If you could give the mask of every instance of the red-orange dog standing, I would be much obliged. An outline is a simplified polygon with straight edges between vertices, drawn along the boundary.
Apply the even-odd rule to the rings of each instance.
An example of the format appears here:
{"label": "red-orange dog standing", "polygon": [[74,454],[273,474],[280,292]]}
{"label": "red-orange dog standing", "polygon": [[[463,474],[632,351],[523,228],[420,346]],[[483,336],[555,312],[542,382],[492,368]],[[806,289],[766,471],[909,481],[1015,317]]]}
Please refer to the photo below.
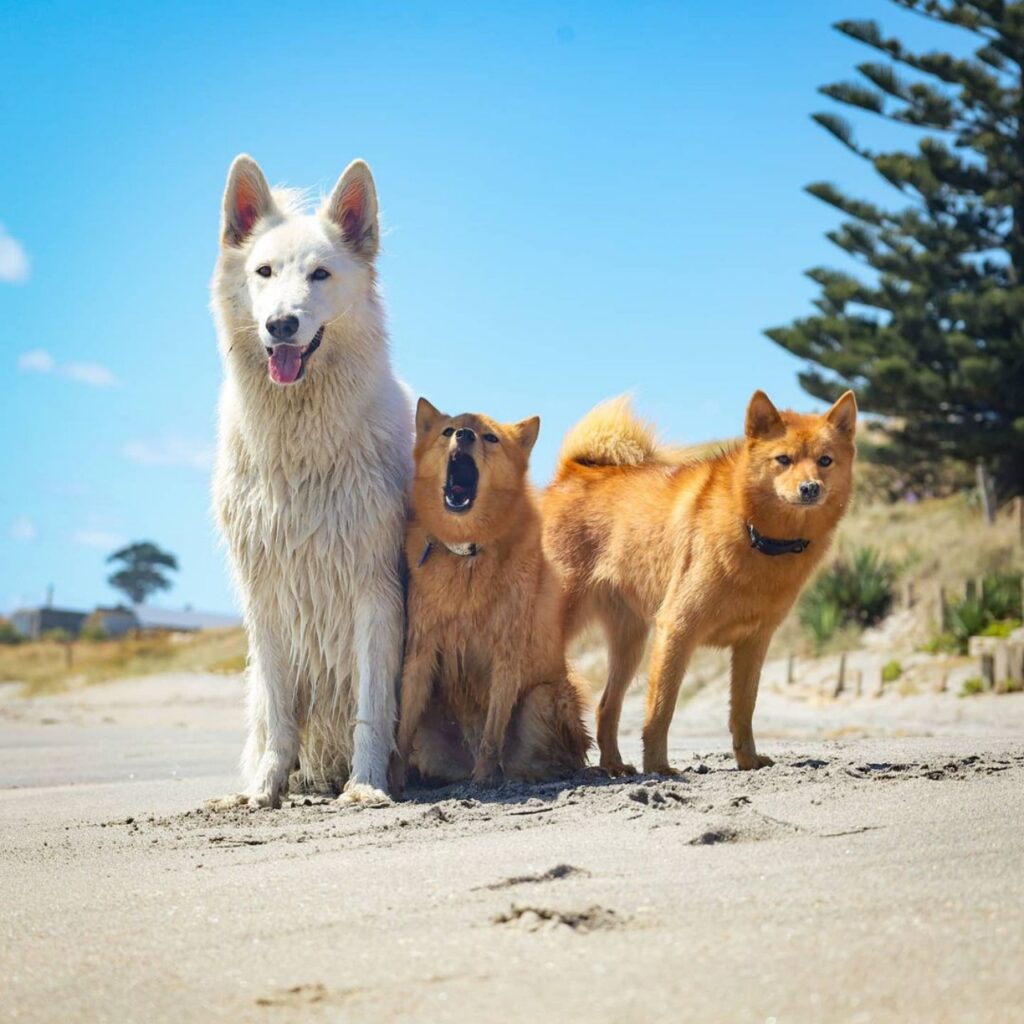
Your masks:
{"label": "red-orange dog standing", "polygon": [[597,714],[601,766],[615,775],[635,770],[621,759],[617,737],[623,695],[639,665],[649,629],[655,625],[643,736],[643,771],[671,774],[667,750],[668,732],[688,659],[699,645],[732,648],[730,731],[738,767],[754,770],[773,762],[756,751],[752,722],[761,668],[771,638],[824,554],[851,497],[857,409],[853,392],[846,392],[824,416],[780,412],[761,391],[754,393],[747,410],[744,441],[733,449],[708,458],[683,461],[658,448],[650,427],[633,417],[625,398],[616,399],[597,407],[567,435],[554,481],[544,496],[545,549],[562,576],[567,595],[567,630],[570,635],[595,618],[605,628],[609,649],[609,675]]}

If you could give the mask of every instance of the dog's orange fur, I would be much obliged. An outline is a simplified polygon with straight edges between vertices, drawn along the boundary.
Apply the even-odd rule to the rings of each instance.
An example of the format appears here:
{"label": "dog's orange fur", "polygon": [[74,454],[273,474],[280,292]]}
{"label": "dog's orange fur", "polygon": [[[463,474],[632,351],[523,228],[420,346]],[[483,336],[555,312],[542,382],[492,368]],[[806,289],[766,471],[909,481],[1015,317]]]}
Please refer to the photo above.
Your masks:
{"label": "dog's orange fur", "polygon": [[[406,652],[402,678],[396,787],[401,788],[407,765],[435,783],[469,778],[482,783],[495,782],[500,775],[532,782],[568,776],[583,768],[590,741],[583,724],[584,690],[568,671],[564,653],[563,600],[558,582],[542,551],[540,516],[527,477],[528,459],[539,430],[538,417],[507,426],[480,415],[445,416],[422,398],[418,404],[412,508],[405,547],[410,571]],[[479,474],[476,498],[469,511],[456,515],[445,506],[443,491],[449,459],[458,448],[473,455]],[[444,434],[463,427],[473,431],[476,440],[466,443]],[[476,544],[475,556],[452,553],[446,545]]]}
{"label": "dog's orange fur", "polygon": [[[733,449],[705,459],[682,463],[659,451],[650,427],[634,419],[624,398],[596,407],[566,438],[555,479],[543,498],[545,549],[562,576],[567,596],[567,636],[595,618],[605,629],[609,647],[609,677],[596,714],[601,766],[614,774],[634,771],[622,762],[617,737],[622,698],[640,662],[650,627],[654,626],[643,742],[643,770],[670,774],[667,749],[668,732],[688,659],[699,646],[732,647],[730,728],[737,765],[749,770],[773,763],[756,751],[752,721],[762,663],[772,636],[828,547],[851,496],[857,406],[852,392],[846,392],[824,416],[779,412],[763,392],[756,392],[748,406],[744,441]],[[770,556],[752,548],[747,522],[768,538],[809,540],[805,552]],[[814,506],[798,503],[800,482],[819,482],[822,499]],[[828,467],[818,464],[823,455],[834,460]]]}

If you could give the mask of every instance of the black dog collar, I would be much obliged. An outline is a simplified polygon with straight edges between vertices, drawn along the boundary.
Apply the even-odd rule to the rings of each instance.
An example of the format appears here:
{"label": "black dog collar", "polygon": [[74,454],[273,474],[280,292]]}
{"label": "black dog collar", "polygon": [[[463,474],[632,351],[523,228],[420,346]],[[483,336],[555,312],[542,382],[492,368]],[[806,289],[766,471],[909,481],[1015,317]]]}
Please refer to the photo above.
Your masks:
{"label": "black dog collar", "polygon": [[[471,558],[476,556],[478,552],[477,544],[473,543],[450,545],[443,543],[442,545],[450,552],[456,556]],[[420,558],[417,564],[417,568],[422,567],[432,552],[437,543],[434,539],[428,538]]]}
{"label": "black dog collar", "polygon": [[773,539],[760,534],[752,523],[748,521],[746,525],[750,537],[751,547],[764,554],[772,556],[803,553],[809,545],[809,540],[800,538],[788,540]]}

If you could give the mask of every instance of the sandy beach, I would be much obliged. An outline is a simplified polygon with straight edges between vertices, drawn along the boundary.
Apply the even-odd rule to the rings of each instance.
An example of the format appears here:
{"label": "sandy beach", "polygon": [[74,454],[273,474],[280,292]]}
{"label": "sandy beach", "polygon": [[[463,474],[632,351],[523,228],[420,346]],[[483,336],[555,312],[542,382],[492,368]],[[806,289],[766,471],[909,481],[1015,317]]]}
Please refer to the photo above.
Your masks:
{"label": "sandy beach", "polygon": [[[279,811],[208,812],[202,801],[231,791],[242,736],[240,678],[179,674],[94,686],[47,698],[23,699],[15,686],[0,687],[0,982],[6,1021],[509,1021],[992,1022],[1024,1019],[1024,740],[1024,696],[887,695],[816,702],[767,685],[755,719],[761,746],[778,764],[757,774],[736,772],[728,752],[724,691],[711,684],[678,711],[671,735],[679,778],[577,779],[562,785],[416,792],[391,807],[361,810],[301,797]],[[627,703],[624,752],[638,757],[642,691],[634,686]]]}

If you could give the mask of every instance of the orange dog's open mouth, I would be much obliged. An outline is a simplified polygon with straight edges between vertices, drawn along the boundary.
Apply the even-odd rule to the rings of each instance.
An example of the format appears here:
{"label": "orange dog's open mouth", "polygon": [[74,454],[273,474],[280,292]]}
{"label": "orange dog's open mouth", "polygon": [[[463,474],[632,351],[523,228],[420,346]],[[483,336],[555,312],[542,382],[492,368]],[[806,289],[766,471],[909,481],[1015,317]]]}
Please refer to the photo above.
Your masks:
{"label": "orange dog's open mouth", "polygon": [[445,506],[450,512],[465,513],[471,508],[476,497],[479,472],[472,456],[465,452],[457,451],[451,455],[448,463],[444,491]]}

